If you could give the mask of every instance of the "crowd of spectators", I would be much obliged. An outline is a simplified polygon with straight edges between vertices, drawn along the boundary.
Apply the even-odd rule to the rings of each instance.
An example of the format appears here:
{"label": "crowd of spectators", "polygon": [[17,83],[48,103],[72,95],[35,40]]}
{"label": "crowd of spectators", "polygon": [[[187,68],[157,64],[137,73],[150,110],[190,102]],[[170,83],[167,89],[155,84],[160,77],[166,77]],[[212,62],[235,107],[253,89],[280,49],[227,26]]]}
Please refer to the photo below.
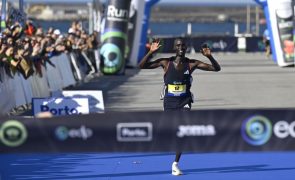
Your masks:
{"label": "crowd of spectators", "polygon": [[78,60],[85,58],[88,59],[87,64],[89,68],[88,73],[94,73],[98,71],[96,68],[94,59],[93,50],[98,48],[99,43],[98,38],[98,33],[96,32],[88,34],[77,21],[72,22],[71,26],[68,31],[69,32],[63,34],[59,29],[52,27],[46,30],[41,27],[36,25],[33,21],[27,20],[22,26],[19,22],[10,23],[8,22],[6,28],[1,30],[0,39],[0,67],[5,68],[5,73],[12,78],[17,71],[21,73],[25,79],[29,78],[31,75],[35,74],[42,76],[41,66],[45,66],[49,65],[54,66],[50,60],[51,57],[59,55],[62,53],[74,53]]}

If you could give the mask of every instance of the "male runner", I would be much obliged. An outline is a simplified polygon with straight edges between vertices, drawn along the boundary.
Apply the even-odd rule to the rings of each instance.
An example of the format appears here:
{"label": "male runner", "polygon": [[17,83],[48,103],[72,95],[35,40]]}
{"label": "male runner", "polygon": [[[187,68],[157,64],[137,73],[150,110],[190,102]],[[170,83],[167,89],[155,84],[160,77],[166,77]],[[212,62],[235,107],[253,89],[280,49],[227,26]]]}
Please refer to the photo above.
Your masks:
{"label": "male runner", "polygon": [[[202,46],[201,53],[205,56],[210,60],[211,64],[205,63],[199,60],[191,59],[185,57],[187,47],[183,38],[177,38],[174,42],[174,50],[176,51],[176,55],[168,58],[160,58],[153,61],[149,61],[154,53],[161,47],[159,38],[151,44],[149,52],[145,55],[141,61],[140,60],[139,67],[142,69],[153,69],[161,66],[164,71],[164,76],[165,92],[163,105],[164,107],[164,111],[189,111],[191,108],[192,98],[190,90],[191,86],[191,74],[195,69],[199,69],[207,71],[220,71],[221,69],[218,63],[211,54],[211,51],[206,45]],[[181,156],[181,152],[177,152],[176,155],[175,160],[172,165],[172,175],[179,175],[183,174],[179,168],[178,163]]]}

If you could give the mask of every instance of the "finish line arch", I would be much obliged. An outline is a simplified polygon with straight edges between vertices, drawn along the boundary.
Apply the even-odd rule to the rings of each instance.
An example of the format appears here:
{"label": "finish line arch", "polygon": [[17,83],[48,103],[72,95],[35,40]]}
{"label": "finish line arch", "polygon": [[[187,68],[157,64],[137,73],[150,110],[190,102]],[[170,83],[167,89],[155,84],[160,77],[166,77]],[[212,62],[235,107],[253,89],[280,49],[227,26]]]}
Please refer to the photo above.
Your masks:
{"label": "finish line arch", "polygon": [[[261,5],[264,11],[267,22],[267,28],[270,32],[271,40],[271,48],[273,53],[272,58],[278,65],[282,67],[294,65],[294,43],[295,39],[294,32],[294,23],[295,19],[294,12],[294,8],[295,0],[279,0],[275,1],[267,0],[253,0],[253,2],[256,2]],[[136,17],[130,22],[133,24],[133,28],[128,35],[128,39],[132,40],[127,46],[130,51],[127,58],[128,60],[127,64],[133,67],[137,66],[139,60],[144,56],[145,52],[145,46],[147,39],[147,32],[149,25],[150,11],[153,6],[161,0],[147,0],[143,1],[135,0],[131,0],[131,9],[135,9],[136,13]],[[279,8],[281,9],[279,14],[277,13]],[[278,28],[280,27],[286,27],[284,28]],[[282,18],[279,17],[281,14]],[[129,37],[134,36],[131,38]]]}
{"label": "finish line arch", "polygon": [[[295,51],[294,47],[295,41],[295,0],[279,0],[275,1],[271,0],[254,0],[263,8],[267,22],[267,29],[269,30],[270,34],[272,54],[272,59],[281,67],[290,66],[294,66],[295,62]],[[150,12],[152,7],[161,0],[146,0],[145,3],[144,15],[142,23],[142,28],[138,54],[137,58],[133,57],[130,59],[135,59],[140,60],[144,56],[145,50],[145,45],[147,38],[147,32],[149,25]]]}

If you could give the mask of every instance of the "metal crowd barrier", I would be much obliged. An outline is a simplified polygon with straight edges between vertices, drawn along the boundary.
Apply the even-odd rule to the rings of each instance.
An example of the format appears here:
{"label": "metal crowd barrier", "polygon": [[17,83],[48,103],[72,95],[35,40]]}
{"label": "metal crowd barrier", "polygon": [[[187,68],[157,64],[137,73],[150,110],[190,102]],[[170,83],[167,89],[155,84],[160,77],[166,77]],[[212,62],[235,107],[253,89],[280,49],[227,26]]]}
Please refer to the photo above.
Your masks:
{"label": "metal crowd barrier", "polygon": [[[57,91],[69,86],[74,85],[78,82],[83,80],[89,73],[94,73],[98,70],[92,64],[98,63],[100,61],[97,59],[86,59],[87,57],[86,53],[76,53],[72,52],[68,54],[64,53],[54,57],[50,58],[50,62],[54,65],[53,66],[49,63],[46,63],[46,68],[41,65],[42,77],[35,73],[27,79],[24,79],[22,75],[17,71],[13,78],[8,76],[5,72],[4,67],[0,67],[0,75],[1,79],[0,84],[0,95],[1,99],[0,104],[0,114],[6,114],[13,108],[28,104],[30,104],[32,98],[45,97],[49,97],[52,92]],[[92,57],[99,58],[97,55]],[[90,65],[90,71],[88,70]]]}

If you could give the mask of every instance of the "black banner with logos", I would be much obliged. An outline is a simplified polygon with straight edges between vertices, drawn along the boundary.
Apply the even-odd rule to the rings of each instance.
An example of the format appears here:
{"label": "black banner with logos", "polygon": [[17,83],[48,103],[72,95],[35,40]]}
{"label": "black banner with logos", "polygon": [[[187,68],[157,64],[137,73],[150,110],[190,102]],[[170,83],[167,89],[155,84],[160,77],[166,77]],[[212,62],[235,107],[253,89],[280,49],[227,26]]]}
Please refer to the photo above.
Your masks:
{"label": "black banner with logos", "polygon": [[194,48],[196,52],[200,50],[202,45],[205,44],[207,44],[213,52],[238,52],[237,39],[238,41],[237,37],[223,36],[217,36],[215,37],[197,37],[191,38],[191,44],[193,48]]}
{"label": "black banner with logos", "polygon": [[[193,47],[196,52],[199,52],[203,44],[207,44],[211,49],[214,52],[238,52],[237,39],[237,37],[222,36],[210,37],[186,37],[184,38],[186,41],[188,48],[189,53]],[[167,37],[161,39],[162,41],[162,46],[160,50],[161,53],[175,53],[175,50],[173,49],[175,37]]]}
{"label": "black banner with logos", "polygon": [[215,152],[238,151],[282,151],[295,150],[295,113],[294,109],[288,109],[284,110],[276,109],[271,109],[267,110],[203,110],[187,112],[119,112],[100,114],[78,115],[40,119],[13,118],[9,117],[0,118],[0,153],[59,152],[155,152],[164,151]]}
{"label": "black banner with logos", "polygon": [[[176,39],[176,37],[164,37],[166,38],[161,38],[161,46],[159,50],[156,52],[161,53],[175,53],[174,46],[174,42]],[[190,52],[191,50],[191,39],[187,37],[183,37],[184,41],[185,40],[187,47],[187,51]]]}
{"label": "black banner with logos", "polygon": [[247,37],[246,40],[246,52],[264,52],[265,50],[265,45],[263,41],[263,37]]}

